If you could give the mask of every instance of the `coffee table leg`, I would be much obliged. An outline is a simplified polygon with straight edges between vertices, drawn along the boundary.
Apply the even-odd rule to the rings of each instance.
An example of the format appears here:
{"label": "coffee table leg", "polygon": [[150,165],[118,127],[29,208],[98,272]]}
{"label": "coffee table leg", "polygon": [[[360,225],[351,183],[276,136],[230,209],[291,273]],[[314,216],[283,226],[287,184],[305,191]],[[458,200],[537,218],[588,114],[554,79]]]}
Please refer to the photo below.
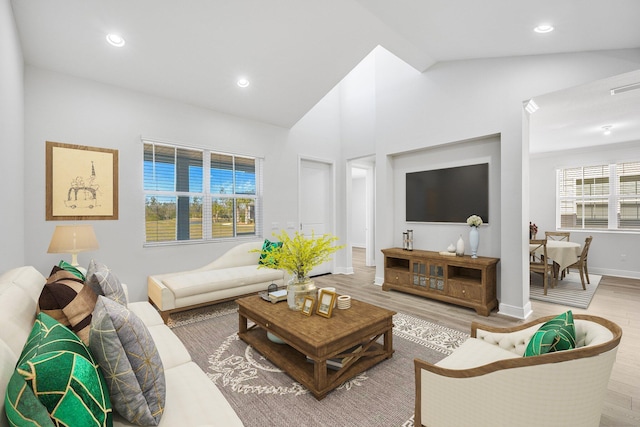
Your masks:
{"label": "coffee table leg", "polygon": [[238,311],[239,317],[239,327],[238,325],[239,334],[242,334],[247,332],[247,317],[246,317]]}
{"label": "coffee table leg", "polygon": [[322,390],[326,387],[327,381],[327,370],[326,359],[321,361],[315,361],[314,366],[314,381],[316,390]]}
{"label": "coffee table leg", "polygon": [[384,337],[384,350],[387,355],[387,358],[391,358],[393,354],[393,337],[392,328],[390,328],[385,332]]}

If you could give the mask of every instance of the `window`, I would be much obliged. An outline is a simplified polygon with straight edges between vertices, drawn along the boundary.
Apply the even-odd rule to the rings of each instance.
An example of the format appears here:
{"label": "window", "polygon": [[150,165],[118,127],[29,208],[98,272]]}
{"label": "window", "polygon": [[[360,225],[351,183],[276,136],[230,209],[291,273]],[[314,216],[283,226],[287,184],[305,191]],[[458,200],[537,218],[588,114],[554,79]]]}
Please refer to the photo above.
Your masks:
{"label": "window", "polygon": [[567,229],[609,229],[640,230],[640,162],[630,162],[617,164],[570,168],[557,171],[559,219],[560,228]]}
{"label": "window", "polygon": [[144,141],[143,156],[145,204],[145,243],[188,241],[203,241],[244,236],[258,236],[262,234],[260,209],[261,183],[261,161],[257,158],[214,152],[207,150]]}

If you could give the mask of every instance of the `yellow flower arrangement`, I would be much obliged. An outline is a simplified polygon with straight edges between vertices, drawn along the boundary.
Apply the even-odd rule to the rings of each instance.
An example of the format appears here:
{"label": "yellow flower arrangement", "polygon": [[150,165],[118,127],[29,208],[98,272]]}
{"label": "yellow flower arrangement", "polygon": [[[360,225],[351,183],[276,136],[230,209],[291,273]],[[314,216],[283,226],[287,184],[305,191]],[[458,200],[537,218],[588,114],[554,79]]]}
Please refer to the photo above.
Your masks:
{"label": "yellow flower arrangement", "polygon": [[283,245],[278,248],[265,249],[256,251],[262,252],[263,260],[261,267],[285,270],[296,277],[298,281],[302,281],[307,278],[313,268],[331,259],[331,255],[346,245],[334,246],[331,244],[339,239],[329,234],[325,234],[316,238],[314,232],[309,239],[297,231],[292,238],[286,231],[282,230],[279,235],[273,234]]}

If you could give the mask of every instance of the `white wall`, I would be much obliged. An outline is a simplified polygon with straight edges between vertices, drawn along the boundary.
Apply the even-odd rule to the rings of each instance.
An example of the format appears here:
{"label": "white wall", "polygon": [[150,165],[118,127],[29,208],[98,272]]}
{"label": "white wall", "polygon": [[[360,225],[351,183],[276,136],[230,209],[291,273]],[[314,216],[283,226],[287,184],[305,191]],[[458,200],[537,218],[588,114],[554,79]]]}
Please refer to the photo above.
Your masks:
{"label": "white wall", "polygon": [[146,277],[150,274],[191,269],[208,263],[238,241],[144,248],[144,200],[142,190],[142,151],[141,136],[157,138],[230,152],[265,157],[264,183],[265,235],[269,236],[271,224],[278,223],[282,229],[287,222],[297,222],[297,162],[299,153],[332,158],[337,150],[336,126],[325,126],[328,113],[321,106],[292,131],[105,85],[32,67],[26,67],[26,111],[25,186],[30,189],[25,211],[27,252],[26,263],[33,265],[46,275],[62,255],[46,253],[53,228],[61,221],[45,221],[44,203],[45,173],[45,140],[115,149],[119,150],[119,221],[92,221],[101,247],[96,252],[79,254],[80,265],[87,265],[92,257],[103,262],[131,287],[131,297],[135,300],[146,300]]}
{"label": "white wall", "polygon": [[3,187],[3,196],[0,205],[0,235],[2,239],[0,246],[0,273],[24,264],[25,256],[24,231],[25,187],[23,179],[24,147],[24,101],[23,58],[10,0],[0,0],[0,137],[2,152],[0,159],[0,181]]}
{"label": "white wall", "polygon": [[[437,64],[420,74],[384,50],[376,53],[375,89],[376,105],[376,129],[375,136],[377,181],[376,244],[378,250],[395,245],[402,230],[397,228],[395,219],[403,215],[403,206],[387,202],[394,199],[393,166],[390,156],[471,139],[486,135],[500,135],[500,183],[501,205],[499,241],[493,241],[486,251],[500,254],[498,296],[501,313],[517,317],[527,317],[530,311],[526,246],[528,239],[527,225],[529,209],[528,139],[523,138],[523,101],[537,95],[637,69],[640,65],[640,49],[622,51],[581,53],[449,62]],[[383,275],[382,253],[377,253],[376,281],[381,283]]]}
{"label": "white wall", "polygon": [[[530,185],[530,219],[539,226],[539,236],[546,231],[552,231],[556,229],[555,213],[556,199],[556,170],[562,168],[592,165],[599,165],[631,161],[640,161],[640,140],[625,143],[587,149],[539,154],[530,157],[530,167],[532,179]],[[640,278],[640,233],[634,232],[589,231],[585,232],[571,230],[571,241],[582,242],[589,235],[594,236],[589,252],[589,272],[596,274],[606,274],[618,276]]]}
{"label": "white wall", "polygon": [[[393,246],[402,248],[402,232],[412,228],[414,239],[413,249],[437,251],[445,251],[450,244],[455,244],[461,234],[465,244],[465,253],[470,254],[469,227],[465,224],[406,222],[405,217],[406,191],[406,174],[423,170],[438,169],[484,163],[489,163],[489,222],[480,227],[480,243],[478,256],[500,257],[500,226],[501,222],[500,183],[500,139],[496,135],[485,138],[411,152],[392,156],[393,178],[393,204],[396,208],[394,214],[393,228],[396,232],[393,237]],[[475,213],[468,211],[467,216]]]}

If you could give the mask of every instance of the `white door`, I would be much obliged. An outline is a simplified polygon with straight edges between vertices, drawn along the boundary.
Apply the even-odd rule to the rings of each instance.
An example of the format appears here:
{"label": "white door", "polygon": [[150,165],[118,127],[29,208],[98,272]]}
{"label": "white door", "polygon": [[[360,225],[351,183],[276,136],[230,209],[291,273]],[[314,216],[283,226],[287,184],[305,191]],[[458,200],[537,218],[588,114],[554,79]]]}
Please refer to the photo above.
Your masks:
{"label": "white door", "polygon": [[[324,162],[305,159],[300,159],[300,181],[299,192],[300,232],[309,238],[312,233],[318,236],[327,233],[333,234],[334,193],[333,188],[333,164]],[[313,269],[311,276],[332,273],[333,262],[327,262]]]}

